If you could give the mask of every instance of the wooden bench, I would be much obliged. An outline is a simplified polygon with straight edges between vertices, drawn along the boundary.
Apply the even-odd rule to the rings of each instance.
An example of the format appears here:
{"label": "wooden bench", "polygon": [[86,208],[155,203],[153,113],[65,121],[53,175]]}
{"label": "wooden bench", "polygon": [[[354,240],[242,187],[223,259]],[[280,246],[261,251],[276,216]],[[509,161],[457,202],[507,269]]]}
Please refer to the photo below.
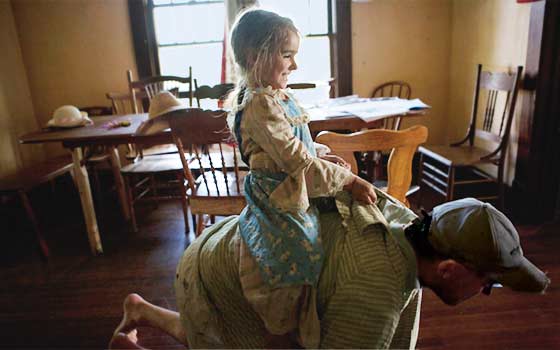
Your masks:
{"label": "wooden bench", "polygon": [[19,196],[27,215],[33,226],[38,242],[41,253],[45,259],[49,257],[49,249],[43,235],[27,194],[32,189],[44,183],[49,182],[60,176],[72,171],[73,163],[71,157],[67,156],[52,158],[42,162],[36,163],[28,167],[24,168],[13,174],[0,178],[0,194],[9,195],[17,194]]}

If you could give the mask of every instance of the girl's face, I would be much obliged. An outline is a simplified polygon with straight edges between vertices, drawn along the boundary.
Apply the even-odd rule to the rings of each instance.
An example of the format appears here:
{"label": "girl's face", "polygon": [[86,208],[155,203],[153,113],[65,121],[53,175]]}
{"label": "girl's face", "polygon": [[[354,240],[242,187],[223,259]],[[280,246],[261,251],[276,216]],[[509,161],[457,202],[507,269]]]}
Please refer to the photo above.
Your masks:
{"label": "girl's face", "polygon": [[288,76],[292,71],[297,69],[297,65],[295,61],[295,56],[298,52],[300,39],[296,33],[290,31],[287,40],[283,43],[279,54],[276,58],[271,71],[271,75],[267,82],[274,89],[283,89],[287,87],[288,81]]}

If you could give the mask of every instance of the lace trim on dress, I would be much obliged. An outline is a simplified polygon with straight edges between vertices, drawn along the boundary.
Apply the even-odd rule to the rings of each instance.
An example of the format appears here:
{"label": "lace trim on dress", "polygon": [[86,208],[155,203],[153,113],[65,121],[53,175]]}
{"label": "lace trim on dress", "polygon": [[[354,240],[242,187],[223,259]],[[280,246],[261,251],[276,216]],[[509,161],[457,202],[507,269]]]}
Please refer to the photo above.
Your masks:
{"label": "lace trim on dress", "polygon": [[[278,105],[280,105],[288,122],[293,126],[309,123],[310,119],[309,115],[301,106],[289,89],[273,89],[270,85],[265,88],[259,87],[260,88],[247,87],[243,100],[240,104],[235,105],[229,113],[234,119],[237,113],[237,112],[243,110],[252,99],[254,95],[263,94],[271,96]],[[295,116],[289,116],[288,112],[286,111],[282,102],[283,98],[283,95],[289,97],[294,102],[298,109],[300,114]]]}

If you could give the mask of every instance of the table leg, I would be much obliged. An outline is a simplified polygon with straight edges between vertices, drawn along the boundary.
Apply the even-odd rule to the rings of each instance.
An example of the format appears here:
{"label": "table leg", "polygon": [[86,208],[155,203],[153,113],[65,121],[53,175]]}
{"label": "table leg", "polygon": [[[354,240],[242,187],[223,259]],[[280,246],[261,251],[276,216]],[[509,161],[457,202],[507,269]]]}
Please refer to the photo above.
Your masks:
{"label": "table leg", "polygon": [[82,163],[82,159],[83,157],[81,148],[77,147],[72,150],[72,155],[74,167],[74,174],[78,188],[84,215],[87,232],[91,250],[94,255],[98,254],[103,252],[94,208],[92,195],[88,175],[87,169]]}
{"label": "table leg", "polygon": [[126,222],[130,219],[130,214],[128,201],[123,178],[120,171],[121,167],[120,157],[119,156],[117,147],[111,147],[110,153],[111,157],[111,166],[114,178],[116,189],[119,199],[121,207],[122,214]]}

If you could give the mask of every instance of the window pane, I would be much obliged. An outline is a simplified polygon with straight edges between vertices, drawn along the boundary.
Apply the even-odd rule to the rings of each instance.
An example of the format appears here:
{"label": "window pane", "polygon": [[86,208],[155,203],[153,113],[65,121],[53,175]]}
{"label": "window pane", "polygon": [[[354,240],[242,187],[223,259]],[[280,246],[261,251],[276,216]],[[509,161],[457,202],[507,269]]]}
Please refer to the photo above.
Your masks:
{"label": "window pane", "polygon": [[299,68],[290,75],[289,83],[319,81],[327,81],[331,78],[330,61],[330,45],[328,37],[314,37],[310,38],[302,38],[299,51],[296,57],[296,61]]}
{"label": "window pane", "polygon": [[309,16],[310,18],[309,23],[310,27],[309,30],[309,34],[324,34],[328,33],[328,6],[327,1],[323,0],[310,0]]}
{"label": "window pane", "polygon": [[274,0],[259,0],[260,8],[278,13],[280,15],[290,18],[294,23],[302,35],[315,34],[326,34],[328,30],[327,0],[286,0],[282,1]]}
{"label": "window pane", "polygon": [[159,48],[159,56],[161,71],[161,75],[173,75],[184,76],[188,75],[188,67],[192,65],[193,78],[197,79],[199,85],[214,85],[220,83],[221,69],[222,42],[215,44],[208,44],[170,47],[165,47]]}
{"label": "window pane", "polygon": [[154,21],[157,43],[161,45],[179,43],[202,42],[206,41],[223,40],[224,36],[224,25],[225,11],[223,2],[210,4],[170,7],[164,7],[154,8]]}

